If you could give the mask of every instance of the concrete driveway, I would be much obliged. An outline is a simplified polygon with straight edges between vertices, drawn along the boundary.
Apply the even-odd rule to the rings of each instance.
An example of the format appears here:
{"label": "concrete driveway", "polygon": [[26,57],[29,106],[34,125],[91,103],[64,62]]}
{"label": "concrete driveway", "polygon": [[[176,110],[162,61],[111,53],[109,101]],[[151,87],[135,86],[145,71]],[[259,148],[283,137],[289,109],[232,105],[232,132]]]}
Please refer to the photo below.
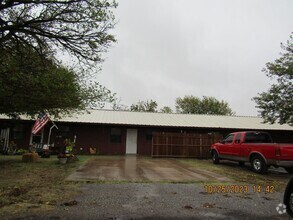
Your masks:
{"label": "concrete driveway", "polygon": [[73,181],[83,181],[87,180],[98,181],[140,181],[153,182],[168,181],[177,182],[200,181],[230,181],[229,179],[213,172],[198,168],[193,167],[182,163],[175,159],[158,159],[134,156],[115,157],[111,156],[103,156],[99,157],[93,157],[84,165],[78,169],[68,177],[68,180]]}

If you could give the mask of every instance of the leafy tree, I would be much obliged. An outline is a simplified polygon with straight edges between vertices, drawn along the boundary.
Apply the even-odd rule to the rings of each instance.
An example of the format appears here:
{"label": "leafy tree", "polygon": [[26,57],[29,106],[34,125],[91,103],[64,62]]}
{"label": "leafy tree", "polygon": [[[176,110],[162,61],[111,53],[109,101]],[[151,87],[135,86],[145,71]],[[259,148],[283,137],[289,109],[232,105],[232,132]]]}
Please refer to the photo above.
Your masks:
{"label": "leafy tree", "polygon": [[140,101],[136,104],[132,104],[130,107],[131,112],[132,111],[145,112],[157,112],[157,106],[158,106],[156,101],[152,100],[148,101],[149,100],[145,101]]}
{"label": "leafy tree", "polygon": [[41,57],[45,51],[54,51],[58,49],[65,51],[87,64],[101,62],[101,53],[107,49],[111,42],[115,41],[114,36],[108,33],[113,26],[114,17],[110,9],[118,5],[114,2],[110,2],[106,0],[44,0],[40,1],[32,0],[4,0],[0,2],[0,50],[13,51],[16,44],[23,44],[32,47]]}
{"label": "leafy tree", "polygon": [[195,114],[206,114],[227,115],[232,115],[234,114],[226,101],[218,101],[216,98],[212,97],[205,97],[205,96],[201,99],[197,97],[193,96],[186,96],[183,98],[177,98],[176,101],[176,111],[179,113],[183,113],[188,114],[186,113]]}
{"label": "leafy tree", "polygon": [[[102,107],[105,100],[112,101],[114,97],[109,90],[94,81],[89,81],[90,77],[86,67],[92,67],[102,61],[101,54],[106,51],[110,44],[116,40],[108,31],[114,26],[114,17],[110,9],[116,7],[117,3],[106,0],[46,0],[42,1],[28,0],[2,0],[0,4],[0,100],[0,113],[16,116],[22,113],[32,115],[44,110],[56,116],[62,113],[68,113],[89,107],[93,108]],[[57,60],[56,51],[61,51],[80,61],[80,68],[69,68],[61,65]]]}
{"label": "leafy tree", "polygon": [[201,101],[201,109],[202,113],[200,114],[208,114],[225,115],[232,115],[234,114],[228,103],[222,100],[220,101],[213,97],[207,97],[205,95]]}
{"label": "leafy tree", "polygon": [[200,109],[201,101],[198,97],[192,96],[186,96],[183,98],[178,97],[175,102],[175,104],[176,112],[181,113],[188,113],[197,114],[199,110],[197,109]]}
{"label": "leafy tree", "polygon": [[44,110],[52,115],[58,116],[62,113],[69,113],[73,111],[83,109],[88,106],[93,107],[100,106],[104,100],[113,100],[113,96],[110,91],[98,84],[94,83],[87,83],[81,80],[82,76],[78,75],[73,71],[58,64],[49,52],[43,52],[42,59],[30,46],[22,45],[17,45],[17,49],[13,50],[12,54],[10,50],[3,50],[0,54],[0,113],[16,117],[22,114],[27,114],[32,116]]}
{"label": "leafy tree", "polygon": [[165,113],[172,113],[173,112],[172,109],[168,106],[164,106],[160,111],[160,112]]}
{"label": "leafy tree", "polygon": [[287,123],[293,126],[293,36],[291,35],[286,45],[281,44],[281,48],[285,51],[281,55],[281,57],[272,62],[267,63],[265,68],[263,70],[267,75],[269,77],[276,80],[276,83],[273,84],[267,92],[263,92],[257,95],[260,95],[253,98],[257,105],[256,107],[260,109],[261,116],[263,117],[265,122],[274,123],[277,121],[281,124]]}

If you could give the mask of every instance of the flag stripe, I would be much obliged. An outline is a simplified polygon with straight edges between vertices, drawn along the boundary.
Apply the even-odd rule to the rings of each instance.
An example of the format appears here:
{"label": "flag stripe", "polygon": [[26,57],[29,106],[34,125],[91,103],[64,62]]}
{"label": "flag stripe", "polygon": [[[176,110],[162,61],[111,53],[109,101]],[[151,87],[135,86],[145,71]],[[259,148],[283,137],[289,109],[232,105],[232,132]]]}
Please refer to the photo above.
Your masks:
{"label": "flag stripe", "polygon": [[41,113],[35,123],[32,129],[32,133],[35,134],[37,134],[45,125],[49,120],[49,118],[46,114],[42,113],[44,114]]}

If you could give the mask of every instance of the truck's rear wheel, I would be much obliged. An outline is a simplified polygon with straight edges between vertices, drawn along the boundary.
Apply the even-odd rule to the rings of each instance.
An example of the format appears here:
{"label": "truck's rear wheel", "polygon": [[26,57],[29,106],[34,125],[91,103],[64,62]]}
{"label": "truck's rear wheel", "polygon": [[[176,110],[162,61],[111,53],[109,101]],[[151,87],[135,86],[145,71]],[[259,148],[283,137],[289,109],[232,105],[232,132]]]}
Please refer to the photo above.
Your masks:
{"label": "truck's rear wheel", "polygon": [[214,149],[212,152],[212,159],[214,164],[219,164],[219,159],[218,154]]}
{"label": "truck's rear wheel", "polygon": [[293,174],[293,167],[286,167],[284,168],[288,173]]}
{"label": "truck's rear wheel", "polygon": [[253,156],[251,160],[251,165],[253,169],[254,172],[263,174],[266,173],[268,168],[264,160],[261,156],[257,155],[255,156]]}

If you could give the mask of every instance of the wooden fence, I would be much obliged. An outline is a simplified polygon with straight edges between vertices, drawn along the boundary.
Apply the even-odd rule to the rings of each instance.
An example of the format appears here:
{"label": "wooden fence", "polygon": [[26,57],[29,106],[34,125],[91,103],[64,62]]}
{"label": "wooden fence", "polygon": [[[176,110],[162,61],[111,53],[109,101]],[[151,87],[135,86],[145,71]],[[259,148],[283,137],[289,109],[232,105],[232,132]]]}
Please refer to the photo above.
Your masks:
{"label": "wooden fence", "polygon": [[212,144],[217,142],[222,139],[222,135],[218,134],[199,134],[177,133],[153,133],[152,144],[152,157],[181,157],[204,158],[209,158],[210,156],[209,150]]}

